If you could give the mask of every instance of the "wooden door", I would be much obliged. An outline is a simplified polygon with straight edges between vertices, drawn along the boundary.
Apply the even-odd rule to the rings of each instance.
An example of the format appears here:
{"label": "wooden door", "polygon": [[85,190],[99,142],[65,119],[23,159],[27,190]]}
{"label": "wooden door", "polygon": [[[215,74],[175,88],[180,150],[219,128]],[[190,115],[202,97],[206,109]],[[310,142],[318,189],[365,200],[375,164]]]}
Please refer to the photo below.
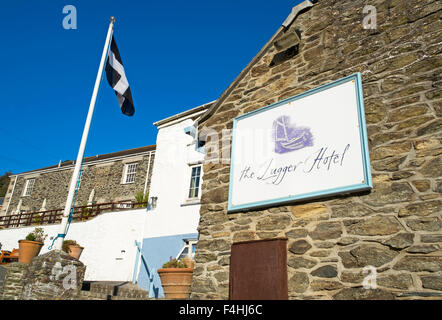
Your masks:
{"label": "wooden door", "polygon": [[287,271],[287,239],[271,239],[269,240],[248,241],[233,244],[231,250],[230,273],[229,295],[231,300],[288,300]]}

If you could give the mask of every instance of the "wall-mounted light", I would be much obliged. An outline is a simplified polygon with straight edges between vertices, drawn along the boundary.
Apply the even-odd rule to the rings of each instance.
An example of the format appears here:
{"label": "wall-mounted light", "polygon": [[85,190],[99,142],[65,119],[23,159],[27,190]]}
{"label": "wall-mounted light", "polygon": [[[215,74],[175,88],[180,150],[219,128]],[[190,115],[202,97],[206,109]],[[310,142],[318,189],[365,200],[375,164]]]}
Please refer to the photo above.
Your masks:
{"label": "wall-mounted light", "polygon": [[157,203],[158,197],[150,197],[150,205],[151,209],[155,209],[157,205]]}

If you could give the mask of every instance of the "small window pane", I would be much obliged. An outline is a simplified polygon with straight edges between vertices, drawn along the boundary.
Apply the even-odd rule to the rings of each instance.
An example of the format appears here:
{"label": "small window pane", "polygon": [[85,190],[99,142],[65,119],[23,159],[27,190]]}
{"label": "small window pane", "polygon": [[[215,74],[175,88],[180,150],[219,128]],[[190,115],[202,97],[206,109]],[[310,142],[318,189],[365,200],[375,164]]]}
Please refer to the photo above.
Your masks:
{"label": "small window pane", "polygon": [[30,196],[32,193],[35,181],[35,179],[28,179],[27,181],[26,179],[26,184],[24,194],[26,196]]}
{"label": "small window pane", "polygon": [[199,193],[200,182],[201,166],[197,166],[199,167],[193,167],[191,171],[191,178],[189,192],[189,198],[197,198]]}
{"label": "small window pane", "polygon": [[136,173],[137,167],[137,163],[133,163],[131,164],[127,164],[126,166],[126,170],[125,183],[131,183],[135,182]]}

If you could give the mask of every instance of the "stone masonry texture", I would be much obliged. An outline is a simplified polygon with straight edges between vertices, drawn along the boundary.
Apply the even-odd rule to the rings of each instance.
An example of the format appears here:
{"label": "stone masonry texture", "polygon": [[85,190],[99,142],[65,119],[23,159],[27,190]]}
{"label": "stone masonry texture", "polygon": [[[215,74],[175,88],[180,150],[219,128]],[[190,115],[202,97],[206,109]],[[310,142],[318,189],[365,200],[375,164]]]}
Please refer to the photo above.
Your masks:
{"label": "stone masonry texture", "polygon": [[2,286],[0,289],[0,300],[21,300],[26,274],[27,276],[28,265],[21,263],[15,262],[17,263],[12,263],[2,266],[6,271],[4,280]]}
{"label": "stone masonry texture", "polygon": [[[231,214],[227,213],[228,192],[230,167],[228,160],[217,163],[205,161],[199,227],[200,236],[195,257],[196,262],[191,291],[191,299],[228,299],[230,249],[233,242],[284,237],[289,238],[287,252],[289,299],[413,299],[441,298],[442,258],[442,144],[442,21],[442,2],[433,0],[321,0],[308,10],[299,15],[286,32],[297,30],[301,37],[298,54],[287,55],[286,59],[274,59],[279,52],[273,44],[269,44],[257,60],[235,85],[220,99],[214,112],[200,123],[200,128],[212,128],[222,137],[222,130],[232,129],[234,118],[357,72],[361,72],[374,189],[369,192],[337,196],[319,200]],[[377,11],[377,30],[363,29],[364,5],[373,5]],[[370,265],[377,269],[377,289],[365,290],[362,285],[364,277],[363,268]],[[223,142],[207,140],[206,151],[213,143],[221,146]],[[208,152],[206,161],[213,156]]]}
{"label": "stone masonry texture", "polygon": [[35,257],[30,264],[17,263],[11,263],[3,267],[6,272],[0,291],[0,300],[75,300],[83,298],[81,290],[83,283],[86,266],[78,260],[61,251],[54,250],[45,254]]}
{"label": "stone masonry texture", "polygon": [[53,250],[45,254],[41,255],[34,258],[29,265],[28,271],[26,276],[22,294],[22,300],[72,300],[77,299],[81,291],[86,267],[82,262],[70,256],[63,251]]}
{"label": "stone masonry texture", "polygon": [[[138,155],[134,155],[134,162],[138,162],[135,183],[123,184],[122,179],[124,172],[125,165],[128,160],[109,161],[103,164],[89,165],[84,166],[80,186],[77,197],[76,205],[79,206],[87,205],[92,189],[95,189],[94,203],[105,203],[126,200],[135,200],[135,196],[137,192],[144,191],[149,155],[145,153],[140,160]],[[22,175],[18,176],[16,186],[11,198],[8,211],[8,215],[13,214],[17,207],[20,200],[22,200],[21,210],[25,212],[35,211],[39,211],[42,206],[44,199],[46,199],[46,209],[49,210],[64,208],[69,188],[70,180],[73,172],[73,168],[71,169],[59,170],[51,172],[43,173],[35,177],[35,183],[31,196],[23,196],[27,175]],[[150,160],[149,184],[150,182],[154,160],[154,152]],[[8,188],[12,191],[13,180]],[[33,176],[32,172],[29,176]]]}

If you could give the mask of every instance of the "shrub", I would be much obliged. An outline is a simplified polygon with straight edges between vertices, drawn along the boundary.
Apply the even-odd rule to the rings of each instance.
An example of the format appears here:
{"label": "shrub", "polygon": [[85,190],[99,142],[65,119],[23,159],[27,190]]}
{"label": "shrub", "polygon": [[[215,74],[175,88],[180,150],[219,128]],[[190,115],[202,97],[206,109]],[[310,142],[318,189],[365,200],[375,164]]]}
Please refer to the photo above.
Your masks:
{"label": "shrub", "polygon": [[70,253],[68,252],[68,248],[70,245],[74,245],[79,246],[79,244],[74,240],[64,240],[62,246],[62,251],[67,252],[65,253]]}
{"label": "shrub", "polygon": [[170,257],[170,260],[168,262],[164,263],[162,267],[165,268],[187,268],[186,264],[185,263],[180,261],[176,259],[172,259],[172,257]]}
{"label": "shrub", "polygon": [[142,208],[147,206],[147,204],[140,204],[144,202],[148,202],[149,193],[144,194],[141,190],[140,192],[137,192],[135,196],[136,202],[138,203],[137,208]]}
{"label": "shrub", "polygon": [[25,239],[29,241],[34,241],[43,242],[43,244],[47,236],[47,234],[44,234],[44,232],[43,228],[35,228],[34,231],[33,231],[27,235]]}

